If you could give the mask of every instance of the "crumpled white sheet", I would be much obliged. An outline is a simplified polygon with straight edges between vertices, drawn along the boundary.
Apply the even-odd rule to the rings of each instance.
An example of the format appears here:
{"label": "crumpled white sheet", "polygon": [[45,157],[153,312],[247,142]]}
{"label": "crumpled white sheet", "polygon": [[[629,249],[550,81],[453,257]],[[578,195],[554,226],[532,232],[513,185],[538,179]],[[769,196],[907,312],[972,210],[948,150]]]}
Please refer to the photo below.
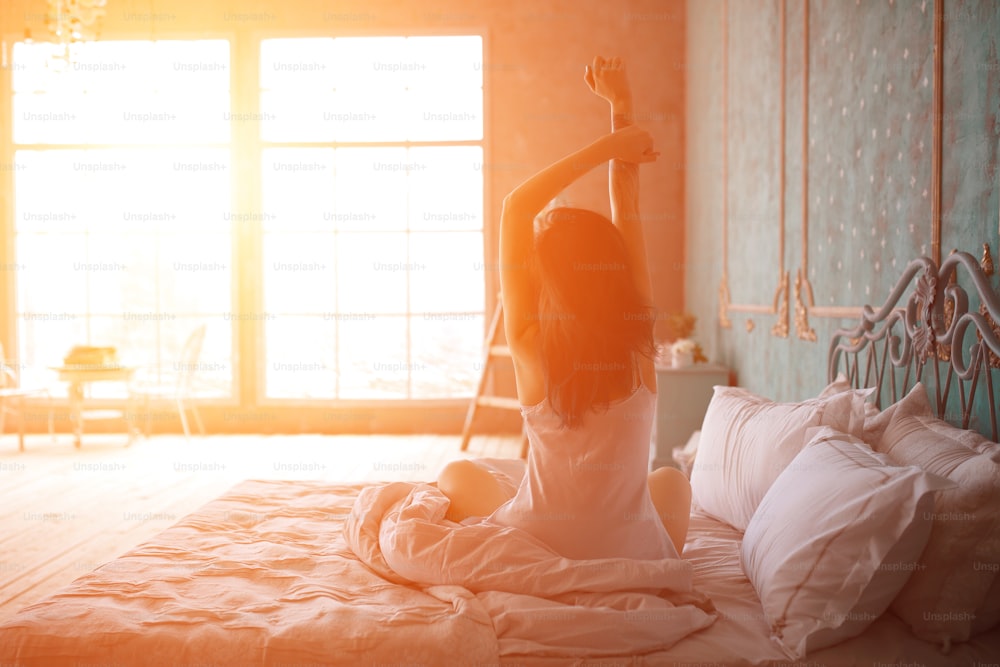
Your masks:
{"label": "crumpled white sheet", "polygon": [[652,560],[613,559],[573,560],[561,557],[531,535],[517,529],[486,523],[457,524],[444,518],[450,500],[432,485],[397,482],[362,489],[344,526],[346,540],[356,556],[388,581],[425,588],[456,586],[470,591],[491,617],[502,655],[541,655],[590,656],[640,654],[668,648],[681,639],[712,624],[717,616],[709,599],[692,588],[693,568],[687,561],[674,559]]}

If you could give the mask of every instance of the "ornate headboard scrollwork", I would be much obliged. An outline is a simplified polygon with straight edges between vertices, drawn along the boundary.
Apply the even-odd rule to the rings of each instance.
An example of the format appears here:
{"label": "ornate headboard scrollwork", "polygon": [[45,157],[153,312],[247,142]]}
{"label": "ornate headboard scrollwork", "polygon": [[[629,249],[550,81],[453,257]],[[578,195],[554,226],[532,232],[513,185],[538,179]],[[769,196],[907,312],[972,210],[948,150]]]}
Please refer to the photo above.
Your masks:
{"label": "ornate headboard scrollwork", "polygon": [[[918,380],[926,385],[931,403],[938,416],[962,428],[976,428],[998,441],[997,406],[993,379],[1000,371],[1000,297],[991,285],[989,277],[974,257],[966,252],[953,252],[938,266],[932,259],[925,257],[914,260],[908,265],[883,305],[877,310],[865,305],[859,322],[854,328],[837,330],[832,337],[828,360],[828,376],[831,381],[843,372],[853,387],[876,387],[876,403],[881,408],[900,399]],[[975,423],[983,413],[988,413],[989,430]]]}

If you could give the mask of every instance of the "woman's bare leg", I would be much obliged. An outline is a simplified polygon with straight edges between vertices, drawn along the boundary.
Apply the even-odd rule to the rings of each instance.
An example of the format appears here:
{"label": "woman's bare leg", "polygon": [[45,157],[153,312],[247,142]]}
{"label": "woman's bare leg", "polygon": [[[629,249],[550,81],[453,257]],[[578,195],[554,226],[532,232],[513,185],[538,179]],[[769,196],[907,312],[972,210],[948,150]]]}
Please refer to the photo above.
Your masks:
{"label": "woman's bare leg", "polygon": [[449,463],[444,467],[438,477],[438,489],[452,501],[445,515],[447,519],[457,522],[471,516],[483,517],[488,516],[501,505],[509,500],[509,496],[498,481],[485,469],[468,460],[457,460]]}
{"label": "woman's bare leg", "polygon": [[689,481],[681,471],[672,467],[664,466],[648,474],[648,484],[651,498],[655,508],[677,551],[678,555],[682,553],[689,525],[691,501],[691,489]]}

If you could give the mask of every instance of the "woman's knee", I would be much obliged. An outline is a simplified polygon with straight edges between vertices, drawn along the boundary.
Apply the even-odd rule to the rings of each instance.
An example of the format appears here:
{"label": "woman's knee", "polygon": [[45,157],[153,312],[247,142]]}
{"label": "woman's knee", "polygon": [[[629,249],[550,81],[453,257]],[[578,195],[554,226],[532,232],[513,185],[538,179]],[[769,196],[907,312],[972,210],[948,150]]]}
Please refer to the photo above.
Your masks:
{"label": "woman's knee", "polygon": [[470,485],[475,478],[478,468],[475,464],[468,460],[456,460],[450,462],[444,466],[438,475],[437,481],[439,489],[446,495],[450,496],[452,492],[456,492]]}
{"label": "woman's knee", "polygon": [[456,460],[445,465],[438,476],[438,489],[452,501],[446,516],[452,520],[459,521],[469,516],[487,516],[506,500],[502,490],[490,473],[470,460]]}
{"label": "woman's knee", "polygon": [[677,548],[679,554],[685,541],[690,516],[691,498],[691,488],[688,479],[680,470],[670,467],[662,467],[648,474],[648,484],[652,501],[656,510]]}
{"label": "woman's knee", "polygon": [[662,497],[668,497],[675,502],[679,502],[689,508],[691,499],[691,486],[686,476],[677,468],[666,466],[650,472],[648,476],[648,482],[651,492]]}

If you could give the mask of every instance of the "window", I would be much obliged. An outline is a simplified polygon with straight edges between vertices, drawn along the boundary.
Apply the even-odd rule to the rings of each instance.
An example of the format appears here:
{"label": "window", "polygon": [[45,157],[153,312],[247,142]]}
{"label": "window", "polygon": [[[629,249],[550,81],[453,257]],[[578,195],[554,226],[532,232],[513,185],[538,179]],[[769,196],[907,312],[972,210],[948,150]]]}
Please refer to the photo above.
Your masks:
{"label": "window", "polygon": [[[18,333],[25,374],[43,374],[75,345],[117,346],[124,362],[169,372],[187,335],[198,323],[211,322],[202,358],[211,360],[200,375],[202,395],[231,395],[231,326],[218,315],[229,309],[231,287],[229,107],[229,43],[221,40],[189,41],[106,41],[75,45],[71,62],[60,61],[53,44],[17,43],[13,50],[14,238],[18,275]],[[120,397],[126,390],[112,382],[94,386]]]}
{"label": "window", "polygon": [[481,37],[378,37],[263,40],[261,47],[261,102],[264,290],[267,397],[276,398],[407,399],[470,395],[474,389],[483,331],[484,287],[481,265],[483,254],[482,114]]}
{"label": "window", "polygon": [[[101,41],[73,46],[72,59],[57,66],[59,50],[49,44],[17,43],[13,52],[14,245],[17,265],[17,328],[26,381],[46,381],[72,345],[114,345],[128,364],[169,369],[189,332],[199,323],[209,323],[199,374],[199,394],[253,404],[259,399],[283,401],[450,398],[471,396],[478,378],[484,324],[482,39],[478,36],[262,39],[259,63],[230,62],[231,42],[222,39]],[[238,304],[261,304],[249,349],[238,352]],[[233,109],[232,80],[260,103],[249,120]],[[240,396],[239,370],[264,381],[243,386],[260,396]],[[109,397],[121,397],[122,386],[94,384]]]}

